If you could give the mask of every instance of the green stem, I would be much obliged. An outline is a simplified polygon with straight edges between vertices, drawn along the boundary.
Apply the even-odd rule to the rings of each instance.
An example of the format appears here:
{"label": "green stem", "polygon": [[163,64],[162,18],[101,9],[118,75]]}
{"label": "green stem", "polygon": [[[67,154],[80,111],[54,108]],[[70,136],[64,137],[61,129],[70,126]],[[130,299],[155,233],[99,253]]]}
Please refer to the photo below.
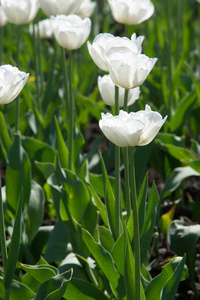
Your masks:
{"label": "green stem", "polygon": [[5,234],[4,219],[4,215],[3,202],[1,190],[1,177],[0,180],[0,237],[1,249],[3,264],[4,271],[5,270],[7,261],[7,256],[6,239]]}
{"label": "green stem", "polygon": [[72,170],[73,162],[73,147],[74,131],[75,127],[74,120],[74,103],[73,84],[73,55],[72,51],[69,51],[69,170]]}
{"label": "green stem", "polygon": [[174,101],[172,93],[173,91],[172,71],[172,64],[171,47],[171,42],[172,38],[171,36],[172,32],[171,27],[171,14],[170,9],[171,7],[169,1],[166,1],[167,20],[167,32],[168,36],[167,41],[168,45],[168,49],[167,53],[168,53],[167,57],[168,73],[169,91],[169,115],[171,118],[171,114],[174,108]]}
{"label": "green stem", "polygon": [[127,106],[128,102],[128,94],[129,90],[127,89],[125,89],[124,100],[124,109],[126,112],[128,108],[128,104]]}
{"label": "green stem", "polygon": [[4,300],[9,300],[10,298],[10,289],[4,289]]}
{"label": "green stem", "polygon": [[64,48],[62,46],[61,49],[61,60],[63,61],[61,61],[63,69],[64,83],[65,92],[66,106],[66,111],[67,121],[69,117],[69,97],[68,80],[68,75],[66,63],[66,53]]}
{"label": "green stem", "polygon": [[138,209],[137,202],[136,185],[135,176],[134,155],[134,149],[133,147],[129,147],[129,153],[130,173],[131,192],[132,200],[133,219],[134,225],[133,223],[134,233],[134,242],[135,262],[135,298],[133,298],[139,300],[141,299],[140,290],[141,265],[140,252],[140,241],[139,222]]}
{"label": "green stem", "polygon": [[[19,67],[20,61],[20,41],[21,31],[21,27],[19,26],[17,26],[17,46],[16,63],[16,64],[19,69],[20,65]],[[20,111],[19,100],[19,96],[18,96],[15,101],[16,105],[15,120],[15,131],[17,132],[19,129],[19,125]]]}
{"label": "green stem", "polygon": [[[120,176],[120,148],[117,146],[115,146],[115,231],[116,239],[119,237],[120,233],[120,229],[121,211],[121,199],[120,195],[121,191]],[[116,85],[115,87],[115,114],[118,115],[119,113],[119,89]]]}
{"label": "green stem", "polygon": [[[127,221],[128,221],[131,214],[131,206],[130,189],[130,184],[129,167],[128,149],[128,147],[127,147],[123,149],[124,159],[124,168],[125,186],[125,193],[126,205],[127,217]],[[127,102],[128,104],[128,94],[129,90],[127,89],[125,89],[124,100],[124,110],[127,111],[128,107]]]}
{"label": "green stem", "polygon": [[39,108],[39,102],[40,104],[39,97],[39,80],[38,65],[38,61],[37,57],[38,59],[37,52],[37,42],[36,44],[37,38],[37,34],[35,28],[35,24],[37,27],[37,24],[35,23],[33,23],[33,41],[34,57],[34,65],[35,71],[36,83],[37,103]]}
{"label": "green stem", "polygon": [[3,27],[0,27],[0,66],[2,63],[3,59],[2,55],[3,51]]}

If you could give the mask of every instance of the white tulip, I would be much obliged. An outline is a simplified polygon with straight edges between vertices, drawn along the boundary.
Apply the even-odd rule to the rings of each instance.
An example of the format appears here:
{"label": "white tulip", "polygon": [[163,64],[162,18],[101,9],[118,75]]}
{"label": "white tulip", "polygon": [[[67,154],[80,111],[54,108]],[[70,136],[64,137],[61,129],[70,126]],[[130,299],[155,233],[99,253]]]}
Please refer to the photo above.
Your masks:
{"label": "white tulip", "polygon": [[123,51],[125,52],[119,51],[121,52],[110,51],[106,57],[105,57],[110,75],[115,85],[120,86],[126,89],[134,88],[142,84],[154,66],[158,58],[150,58],[143,54],[133,55],[131,51]]}
{"label": "white tulip", "polygon": [[65,15],[76,14],[81,4],[82,0],[39,0],[41,8],[45,14],[49,17],[52,15],[57,16],[55,15],[61,14]]}
{"label": "white tulip", "polygon": [[[99,76],[98,79],[98,85],[100,94],[103,100],[106,104],[110,106],[114,106],[115,104],[115,85],[110,76],[111,75],[104,75],[103,77]],[[128,101],[127,105],[129,106],[133,104],[139,97],[140,93],[140,88],[138,87],[129,90],[128,95]],[[119,107],[123,107],[124,105],[124,99],[125,89],[120,87],[119,88]]]}
{"label": "white tulip", "polygon": [[[46,19],[39,21],[37,25],[36,23],[34,26],[35,26],[35,33],[37,37],[38,32],[39,30],[39,35],[40,37],[45,39],[49,39],[53,37],[53,31],[51,23],[51,20],[49,19]],[[30,34],[33,34],[33,28],[33,24],[30,24],[29,29]]]}
{"label": "white tulip", "polygon": [[0,66],[0,104],[7,104],[11,102],[16,98],[23,88],[26,83],[28,79],[29,75],[24,72],[21,71],[17,68],[10,65],[4,65]]}
{"label": "white tulip", "polygon": [[108,0],[114,20],[119,23],[129,25],[135,25],[139,24],[148,19],[153,15],[154,11],[154,7],[153,3],[149,0]]}
{"label": "white tulip", "polygon": [[90,1],[92,0],[83,0],[83,1],[80,6],[80,7],[77,12],[78,15],[83,19],[88,17],[92,17],[91,16],[95,8],[96,4],[97,3]]}
{"label": "white tulip", "polygon": [[57,15],[56,17],[52,16],[51,16],[53,32],[58,43],[59,44],[64,48],[68,49],[69,50],[74,50],[80,48],[85,42],[87,40],[90,33],[91,27],[91,21],[89,18],[85,18],[83,21],[79,16],[75,15],[71,15],[67,16],[63,15]]}
{"label": "white tulip", "polygon": [[109,113],[106,114],[102,113],[102,118],[99,122],[100,128],[104,134],[111,142],[120,147],[126,147],[130,146],[133,147],[137,145],[142,146],[149,144],[155,137],[162,126],[166,120],[167,116],[163,119],[161,115],[157,112],[153,112],[147,104],[144,111],[132,112],[128,114],[128,113],[120,109],[119,115],[114,116]]}
{"label": "white tulip", "polygon": [[110,71],[109,70],[105,56],[111,51],[115,52],[120,51],[125,51],[129,50],[133,53],[131,54],[134,55],[141,53],[142,49],[141,45],[144,39],[144,36],[142,36],[136,37],[135,33],[131,36],[131,40],[126,37],[116,37],[110,34],[106,33],[102,33],[98,35],[97,35],[91,45],[89,41],[88,40],[87,44],[89,52],[93,60],[98,67],[102,70],[106,72]]}
{"label": "white tulip", "polygon": [[7,22],[7,18],[5,14],[4,10],[2,6],[0,6],[0,27],[1,27],[5,26]]}
{"label": "white tulip", "polygon": [[39,4],[38,0],[17,0],[19,1],[13,0],[2,0],[1,2],[5,13],[8,20],[11,23],[18,25],[26,24],[32,22],[36,15],[39,9]]}

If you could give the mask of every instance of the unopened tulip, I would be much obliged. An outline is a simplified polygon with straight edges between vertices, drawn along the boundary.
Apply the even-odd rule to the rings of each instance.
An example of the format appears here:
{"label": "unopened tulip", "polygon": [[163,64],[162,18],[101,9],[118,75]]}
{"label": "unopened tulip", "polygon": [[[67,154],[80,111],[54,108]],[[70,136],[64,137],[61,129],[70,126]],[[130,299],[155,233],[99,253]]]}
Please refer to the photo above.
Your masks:
{"label": "unopened tulip", "polygon": [[128,113],[120,109],[119,115],[114,116],[109,113],[106,114],[102,113],[102,118],[99,122],[100,128],[104,134],[111,142],[120,147],[129,147],[127,146],[133,147],[137,145],[142,146],[149,144],[155,137],[162,126],[166,120],[167,116],[163,119],[161,115],[157,112],[153,112],[150,107],[146,105],[144,110],[139,111],[135,113],[135,112]]}
{"label": "unopened tulip", "polygon": [[87,44],[89,52],[93,60],[98,67],[102,70],[106,72],[110,71],[109,70],[105,56],[111,51],[115,52],[122,51],[126,51],[128,50],[132,52],[132,55],[135,55],[141,53],[142,49],[141,45],[144,39],[144,36],[142,36],[136,37],[136,34],[133,34],[129,40],[127,37],[116,37],[110,34],[106,33],[102,33],[98,35],[97,35],[92,44],[90,44],[89,40]]}
{"label": "unopened tulip", "polygon": [[78,15],[83,19],[89,17],[91,17],[92,14],[96,5],[96,3],[91,1],[92,0],[83,0],[83,1],[80,6],[80,7],[77,12]]}
{"label": "unopened tulip", "polygon": [[49,17],[52,15],[55,16],[59,14],[68,15],[77,13],[82,1],[83,0],[39,0],[42,11]]}
{"label": "unopened tulip", "polygon": [[[39,36],[44,39],[49,39],[53,37],[53,32],[52,28],[51,21],[50,19],[46,19],[39,21],[37,25],[36,23],[34,26],[35,26],[35,33],[37,37],[38,32],[39,30]],[[33,28],[33,24],[32,23],[29,27],[29,30],[30,34],[33,34]]]}
{"label": "unopened tulip", "polygon": [[154,7],[153,3],[149,0],[108,0],[114,20],[119,23],[129,25],[135,25],[139,24],[148,19],[153,15],[154,11]]}
{"label": "unopened tulip", "polygon": [[13,0],[2,0],[1,2],[5,13],[8,20],[11,23],[18,25],[26,24],[32,22],[36,15],[39,9],[39,4],[38,0],[17,0],[19,1]]}
{"label": "unopened tulip", "polygon": [[5,25],[7,22],[7,18],[4,11],[3,7],[0,5],[0,27],[6,26]]}
{"label": "unopened tulip", "polygon": [[52,23],[52,27],[54,34],[55,37],[58,43],[59,44],[64,48],[70,50],[74,50],[80,48],[85,42],[87,40],[90,33],[91,27],[91,21],[89,18],[85,18],[83,21],[79,16],[75,15],[71,15],[67,16],[63,15],[57,15],[56,17],[52,16],[51,17]]}
{"label": "unopened tulip", "polygon": [[119,51],[121,52],[110,51],[106,57],[106,61],[110,75],[115,85],[120,86],[126,89],[134,88],[142,84],[154,66],[158,58],[150,58],[143,54],[133,55],[131,51]]}
{"label": "unopened tulip", "polygon": [[13,101],[19,94],[28,80],[29,74],[25,74],[27,73],[21,71],[17,68],[10,65],[3,65],[1,66],[0,67],[0,104],[7,104]]}
{"label": "unopened tulip", "polygon": [[[115,85],[112,80],[110,76],[111,75],[105,75],[102,77],[98,76],[98,85],[100,94],[103,100],[106,104],[110,106],[114,106],[115,104]],[[128,96],[128,100],[127,105],[129,106],[133,104],[139,97],[140,93],[140,88],[138,87],[129,90]],[[124,105],[124,99],[125,89],[120,87],[119,88],[119,107],[123,107]]]}

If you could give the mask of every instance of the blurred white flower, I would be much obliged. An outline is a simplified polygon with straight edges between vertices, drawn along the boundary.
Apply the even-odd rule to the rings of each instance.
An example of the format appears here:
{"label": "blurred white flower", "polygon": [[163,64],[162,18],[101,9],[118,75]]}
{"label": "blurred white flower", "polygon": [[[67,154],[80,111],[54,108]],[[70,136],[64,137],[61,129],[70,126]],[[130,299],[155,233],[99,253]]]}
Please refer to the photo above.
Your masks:
{"label": "blurred white flower", "polygon": [[83,19],[89,17],[91,17],[92,14],[96,5],[96,3],[91,1],[92,0],[83,0],[83,1],[80,6],[77,12],[78,15]]}
{"label": "blurred white flower", "polygon": [[120,86],[126,89],[134,88],[142,84],[154,66],[158,58],[150,58],[143,54],[133,55],[132,51],[123,51],[125,52],[119,51],[121,52],[110,51],[106,57],[105,57],[109,72],[112,79],[116,86]]}
{"label": "blurred white flower", "polygon": [[109,113],[106,114],[102,113],[102,118],[99,122],[100,128],[104,134],[111,142],[120,147],[125,147],[129,146],[133,147],[137,145],[142,146],[149,144],[155,137],[162,126],[166,120],[167,116],[163,119],[161,115],[157,112],[152,112],[150,106],[146,105],[144,110],[139,111],[135,113],[135,112],[128,113],[120,109],[119,115],[114,116]]}
{"label": "blurred white flower", "polygon": [[10,65],[4,65],[0,66],[0,104],[7,104],[11,102],[16,98],[23,88],[26,83],[28,79],[29,75],[24,72],[21,71],[17,68]]}
{"label": "blurred white flower", "polygon": [[71,15],[67,16],[63,15],[57,15],[56,17],[52,16],[51,16],[53,32],[58,44],[65,48],[69,50],[74,50],[80,48],[86,41],[87,40],[90,33],[91,27],[91,21],[89,18],[85,18],[83,21],[79,16],[75,15]]}
{"label": "blurred white flower", "polygon": [[7,18],[4,11],[3,7],[0,5],[0,27],[1,27],[5,26],[7,22]]}
{"label": "blurred white flower", "polygon": [[32,22],[35,17],[36,16],[39,9],[39,4],[38,0],[2,0],[1,2],[5,13],[8,20],[11,23],[18,25],[26,24]]}
{"label": "blurred white flower", "polygon": [[87,44],[89,52],[93,60],[98,67],[102,70],[106,72],[110,71],[109,70],[105,56],[111,51],[115,52],[122,51],[126,51],[128,50],[132,52],[132,56],[141,53],[142,49],[141,45],[145,37],[143,36],[136,37],[135,33],[131,36],[131,40],[126,37],[116,37],[110,34],[106,33],[102,33],[98,35],[97,35],[91,45],[89,41],[88,40]]}
{"label": "blurred white flower", "polygon": [[52,15],[55,16],[59,14],[68,15],[72,14],[76,14],[83,0],[39,0],[41,8],[45,14],[49,17]]}
{"label": "blurred white flower", "polygon": [[[52,28],[51,21],[50,19],[46,19],[39,21],[38,24],[36,24],[34,25],[36,37],[38,33],[38,29],[39,31],[39,35],[40,37],[45,39],[49,39],[53,37],[53,32]],[[30,34],[33,34],[33,24],[30,24],[29,29]]]}
{"label": "blurred white flower", "polygon": [[153,3],[149,0],[108,0],[114,20],[119,23],[129,25],[135,25],[139,24],[148,19],[153,15],[154,11],[154,7]]}
{"label": "blurred white flower", "polygon": [[[98,76],[98,85],[100,94],[103,100],[106,104],[110,106],[114,106],[115,104],[115,85],[112,80],[110,76],[111,75],[105,75],[102,77]],[[140,88],[138,87],[129,90],[128,95],[128,100],[127,105],[129,106],[133,104],[139,97],[140,93]],[[122,107],[124,106],[124,99],[125,89],[120,87],[119,88],[119,106]]]}

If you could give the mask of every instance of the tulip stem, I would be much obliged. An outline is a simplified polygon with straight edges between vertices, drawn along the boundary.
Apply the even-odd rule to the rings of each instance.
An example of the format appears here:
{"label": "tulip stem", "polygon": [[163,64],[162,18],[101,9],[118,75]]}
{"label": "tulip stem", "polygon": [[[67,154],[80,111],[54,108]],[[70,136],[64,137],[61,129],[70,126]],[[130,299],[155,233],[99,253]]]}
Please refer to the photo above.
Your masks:
{"label": "tulip stem", "polygon": [[4,28],[0,27],[0,65],[1,65],[3,60],[2,56],[3,50],[3,29]]}
{"label": "tulip stem", "polygon": [[[120,195],[121,191],[120,176],[120,147],[116,146],[115,147],[115,231],[116,239],[119,237],[120,233],[120,229],[121,211],[121,199]],[[119,113],[119,90],[118,86],[115,86],[115,114],[118,115]]]}
{"label": "tulip stem", "polygon": [[139,300],[141,299],[140,290],[141,265],[140,252],[140,240],[139,223],[138,208],[137,203],[136,184],[135,175],[134,154],[134,149],[133,147],[129,147],[129,154],[130,174],[131,192],[132,202],[133,218],[134,238],[134,243],[135,263],[135,298],[133,298]]}
{"label": "tulip stem", "polygon": [[75,126],[74,121],[74,103],[73,84],[73,55],[72,51],[67,52],[69,53],[69,170],[72,170],[73,162],[73,146],[74,130]]}
{"label": "tulip stem", "polygon": [[6,239],[5,234],[4,219],[4,215],[3,202],[1,190],[1,177],[0,180],[0,237],[1,249],[3,264],[4,271],[6,269],[7,257]]}
{"label": "tulip stem", "polygon": [[128,94],[129,90],[127,89],[125,89],[124,98],[124,110],[127,111],[128,105],[127,106],[128,102]]}
{"label": "tulip stem", "polygon": [[61,55],[63,71],[64,81],[65,94],[66,104],[66,111],[67,121],[69,118],[69,97],[68,80],[68,75],[66,63],[66,53],[64,48],[62,46],[61,48]]}
{"label": "tulip stem", "polygon": [[36,84],[37,102],[39,108],[40,99],[39,101],[39,79],[38,66],[37,61],[38,63],[37,56],[37,46],[36,41],[38,37],[38,32],[36,32],[37,23],[33,23],[33,41],[34,57],[34,61],[35,75],[36,79],[35,80]]}
{"label": "tulip stem", "polygon": [[[17,49],[16,60],[16,64],[19,69],[20,66],[20,43],[21,27],[19,26],[17,26]],[[19,123],[20,113],[19,96],[18,96],[15,101],[16,103],[15,121],[15,131],[17,132],[19,129]]]}

